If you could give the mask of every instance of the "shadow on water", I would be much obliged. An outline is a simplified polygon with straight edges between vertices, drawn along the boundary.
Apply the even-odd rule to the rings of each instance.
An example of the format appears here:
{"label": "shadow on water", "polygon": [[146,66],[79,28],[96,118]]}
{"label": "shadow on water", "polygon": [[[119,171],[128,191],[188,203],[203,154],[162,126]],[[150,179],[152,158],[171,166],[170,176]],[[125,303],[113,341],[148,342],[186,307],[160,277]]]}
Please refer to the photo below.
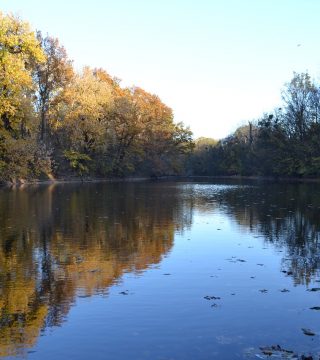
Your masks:
{"label": "shadow on water", "polygon": [[77,297],[84,297],[98,294],[107,295],[110,287],[118,282],[125,273],[143,274],[145,270],[161,262],[173,248],[175,235],[191,229],[195,210],[204,213],[216,210],[224,214],[238,226],[239,230],[259,236],[267,246],[271,246],[282,254],[281,271],[293,280],[294,285],[306,285],[319,280],[319,233],[320,187],[315,184],[239,184],[234,183],[215,185],[203,183],[127,183],[60,185],[42,186],[0,191],[0,356],[20,355],[35,344],[42,330],[49,327],[62,325]]}

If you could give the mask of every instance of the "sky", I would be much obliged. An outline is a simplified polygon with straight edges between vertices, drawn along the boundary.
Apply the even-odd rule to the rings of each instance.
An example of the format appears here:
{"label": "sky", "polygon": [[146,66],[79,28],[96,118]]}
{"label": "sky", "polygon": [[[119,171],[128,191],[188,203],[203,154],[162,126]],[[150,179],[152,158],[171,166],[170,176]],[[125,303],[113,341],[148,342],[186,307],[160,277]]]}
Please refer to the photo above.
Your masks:
{"label": "sky", "polygon": [[121,79],[123,87],[135,85],[159,96],[163,102],[173,109],[176,122],[180,121],[191,127],[195,137],[211,137],[219,139],[231,134],[238,127],[281,105],[281,91],[295,72],[308,72],[318,82],[320,77],[320,0],[54,0],[0,0],[0,10],[6,13],[14,13],[30,23],[32,27],[59,39],[78,70],[85,66],[106,68],[108,73]]}

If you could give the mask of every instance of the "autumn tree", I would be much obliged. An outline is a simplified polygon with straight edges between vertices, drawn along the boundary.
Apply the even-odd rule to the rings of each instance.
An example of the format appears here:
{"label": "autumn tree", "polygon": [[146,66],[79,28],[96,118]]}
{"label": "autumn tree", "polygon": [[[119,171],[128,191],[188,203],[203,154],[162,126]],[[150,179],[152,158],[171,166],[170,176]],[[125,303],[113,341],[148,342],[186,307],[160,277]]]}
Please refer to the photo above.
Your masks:
{"label": "autumn tree", "polygon": [[42,33],[38,30],[37,34],[37,38],[46,56],[45,62],[35,64],[34,75],[34,79],[37,91],[36,93],[37,97],[36,106],[40,121],[40,129],[39,138],[43,143],[47,144],[48,138],[49,114],[50,109],[59,100],[58,97],[70,82],[74,75],[71,61],[69,60],[64,47],[59,44],[59,40],[49,36],[43,37]]}
{"label": "autumn tree", "polygon": [[[173,171],[173,169],[168,166],[171,159],[172,148],[180,143],[178,134],[179,130],[173,122],[173,114],[172,109],[165,105],[158,96],[149,93],[138,87],[133,89],[133,99],[139,111],[139,116],[142,128],[141,138],[146,170],[153,175],[161,175]],[[170,164],[175,167],[173,163]]]}
{"label": "autumn tree", "polygon": [[87,165],[83,165],[93,158],[97,152],[102,151],[106,146],[106,135],[108,124],[108,115],[113,105],[112,91],[110,85],[98,78],[91,69],[85,68],[82,73],[76,75],[61,96],[61,101],[55,110],[55,120],[52,125],[56,129],[57,137],[56,147],[63,152],[64,157],[68,159],[72,168],[80,170],[82,173],[87,171]]}
{"label": "autumn tree", "polygon": [[45,174],[68,175],[72,172],[81,176],[87,174],[91,176],[124,176],[132,174],[149,175],[155,176],[181,173],[184,169],[185,157],[193,150],[192,132],[181,123],[175,124],[172,110],[161,101],[159,97],[138,87],[124,88],[120,86],[120,80],[109,75],[105,70],[85,68],[82,72],[75,73],[65,50],[55,38],[48,36],[43,36],[41,32],[34,33],[27,23],[14,16],[0,14],[0,180],[37,177]]}
{"label": "autumn tree", "polygon": [[0,104],[1,129],[3,135],[5,131],[14,137],[24,136],[26,132],[25,110],[28,105],[26,99],[30,100],[30,93],[34,90],[31,73],[32,71],[32,64],[44,62],[45,58],[33,31],[30,30],[29,25],[18,18],[11,15],[6,16],[0,13],[0,42],[1,46],[0,53],[0,87],[1,91]]}
{"label": "autumn tree", "polygon": [[27,176],[30,172],[29,164],[32,163],[36,155],[36,147],[34,133],[35,128],[37,127],[33,104],[34,85],[32,81],[32,69],[33,64],[41,63],[45,61],[45,57],[34,33],[26,22],[24,22],[17,17],[0,13],[0,123],[0,179]]}
{"label": "autumn tree", "polygon": [[178,171],[178,163],[181,155],[191,150],[192,146],[191,132],[180,124],[174,124],[172,110],[161,101],[158,96],[149,93],[138,87],[127,89],[121,94],[115,98],[115,105],[112,113],[109,133],[111,140],[109,150],[112,166],[111,172],[116,175],[124,175],[128,173],[136,171],[139,173],[153,175],[172,174]]}

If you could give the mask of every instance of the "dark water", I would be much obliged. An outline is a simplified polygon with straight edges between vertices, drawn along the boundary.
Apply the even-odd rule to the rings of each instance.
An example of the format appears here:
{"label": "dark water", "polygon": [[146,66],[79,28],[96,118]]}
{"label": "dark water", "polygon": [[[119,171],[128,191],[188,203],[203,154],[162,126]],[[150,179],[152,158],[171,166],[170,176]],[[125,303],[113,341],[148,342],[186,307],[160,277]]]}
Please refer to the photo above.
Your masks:
{"label": "dark water", "polygon": [[[229,359],[266,358],[258,347],[277,345],[300,354],[317,354],[320,350],[320,310],[309,309],[320,305],[320,292],[307,290],[320,287],[320,186],[315,184],[291,184],[165,182],[149,183],[68,184],[0,190],[0,355],[4,357],[53,360],[58,359],[143,359]],[[302,328],[310,329],[315,336],[304,335]]]}

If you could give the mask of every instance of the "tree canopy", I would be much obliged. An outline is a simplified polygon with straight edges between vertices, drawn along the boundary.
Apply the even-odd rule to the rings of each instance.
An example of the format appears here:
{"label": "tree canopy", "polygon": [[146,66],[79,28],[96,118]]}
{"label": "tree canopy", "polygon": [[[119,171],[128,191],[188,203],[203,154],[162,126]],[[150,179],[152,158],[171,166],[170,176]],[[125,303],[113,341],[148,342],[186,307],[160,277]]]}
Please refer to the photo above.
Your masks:
{"label": "tree canopy", "polygon": [[120,80],[111,76],[103,69],[92,69],[86,66],[81,72],[75,71],[65,49],[56,38],[31,30],[29,24],[17,17],[0,13],[0,181],[7,180],[15,181],[20,178],[30,179],[53,175],[58,177],[71,176],[88,176],[95,177],[139,175],[156,176],[177,174],[183,170],[185,158],[193,146],[191,131],[182,124],[175,124],[172,110],[161,101],[159,97],[136,86],[127,88],[121,87]]}

